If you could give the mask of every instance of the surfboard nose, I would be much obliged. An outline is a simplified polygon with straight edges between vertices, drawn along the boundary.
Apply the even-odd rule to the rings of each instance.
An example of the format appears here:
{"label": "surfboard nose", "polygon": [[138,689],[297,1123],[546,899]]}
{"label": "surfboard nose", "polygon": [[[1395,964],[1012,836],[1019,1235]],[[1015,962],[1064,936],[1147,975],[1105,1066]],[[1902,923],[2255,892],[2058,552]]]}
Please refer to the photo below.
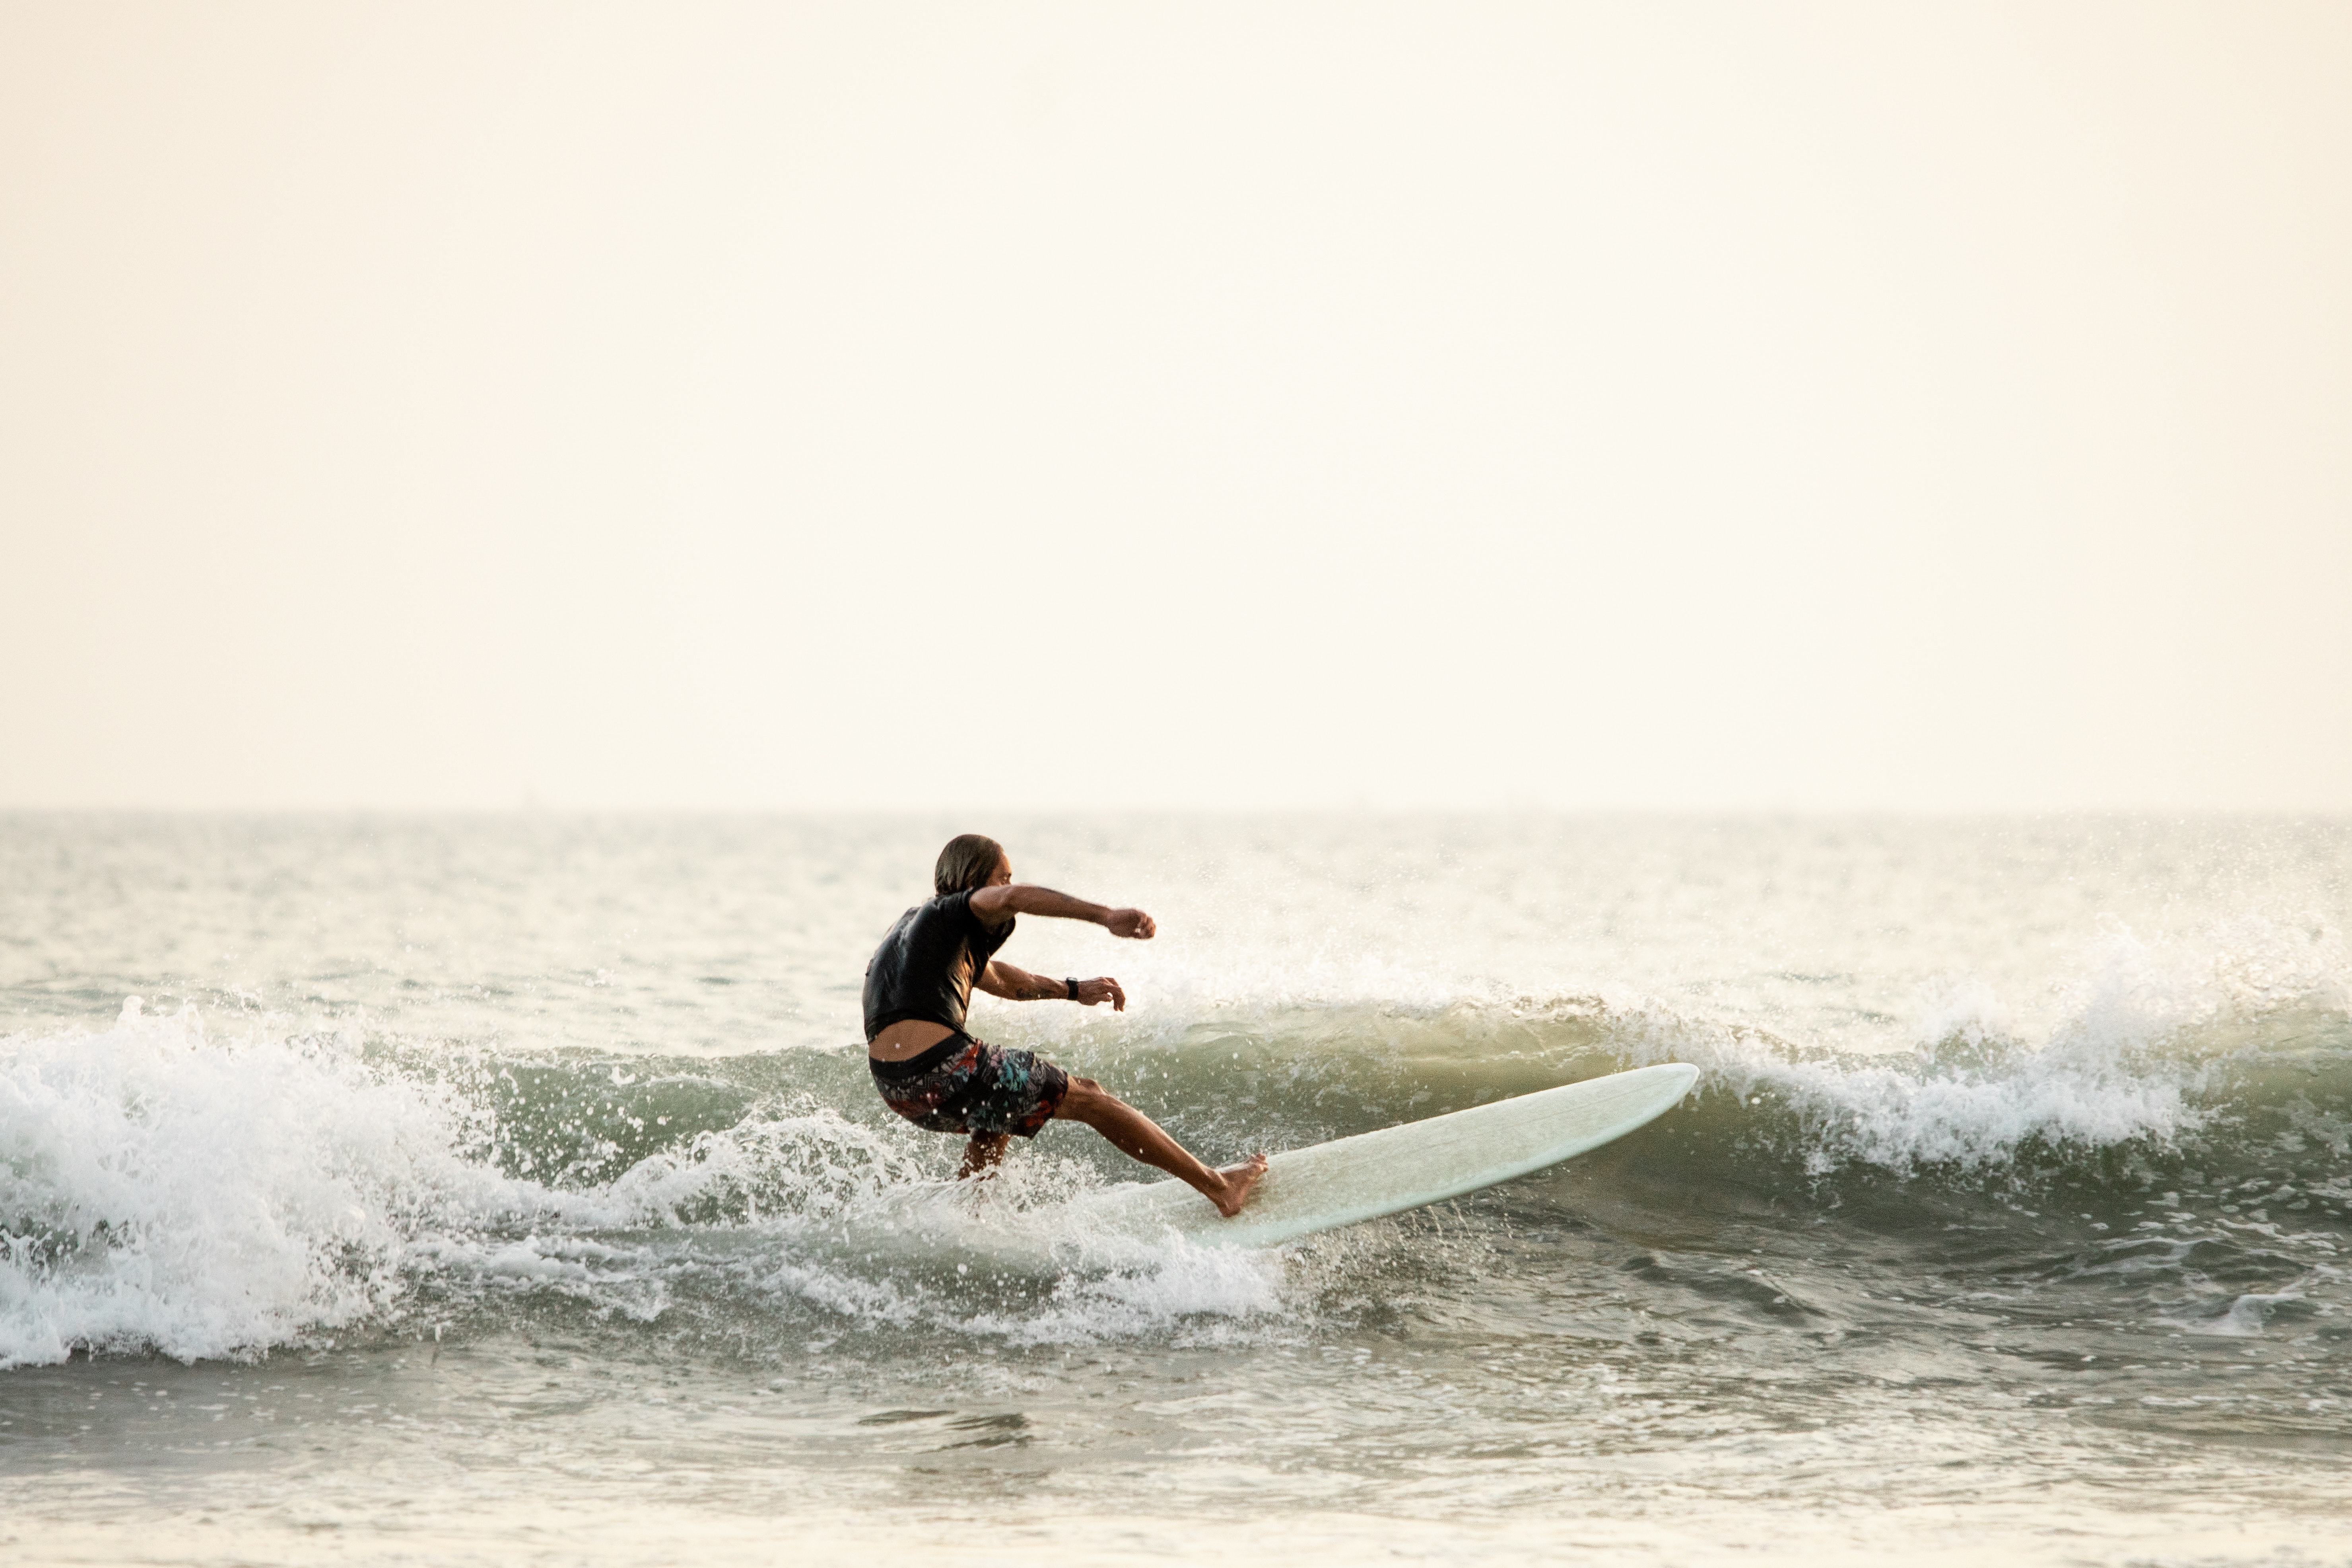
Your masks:
{"label": "surfboard nose", "polygon": [[1670,1062],[1632,1069],[1612,1076],[1614,1080],[1625,1084],[1629,1089],[1638,1084],[1643,1090],[1663,1093],[1670,1091],[1672,1098],[1664,1101],[1664,1107],[1675,1103],[1695,1085],[1702,1070],[1692,1063]]}

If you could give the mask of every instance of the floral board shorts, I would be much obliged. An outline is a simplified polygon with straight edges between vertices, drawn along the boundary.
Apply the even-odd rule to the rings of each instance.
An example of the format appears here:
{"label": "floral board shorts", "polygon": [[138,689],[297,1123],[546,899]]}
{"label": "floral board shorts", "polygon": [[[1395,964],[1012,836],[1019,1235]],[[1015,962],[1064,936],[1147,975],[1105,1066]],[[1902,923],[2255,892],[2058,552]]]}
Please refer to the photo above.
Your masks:
{"label": "floral board shorts", "polygon": [[1010,1134],[1031,1139],[1051,1120],[1068,1091],[1069,1079],[1064,1069],[1024,1050],[1002,1048],[959,1032],[913,1058],[892,1063],[868,1057],[869,1069],[887,1105],[919,1128],[944,1132]]}

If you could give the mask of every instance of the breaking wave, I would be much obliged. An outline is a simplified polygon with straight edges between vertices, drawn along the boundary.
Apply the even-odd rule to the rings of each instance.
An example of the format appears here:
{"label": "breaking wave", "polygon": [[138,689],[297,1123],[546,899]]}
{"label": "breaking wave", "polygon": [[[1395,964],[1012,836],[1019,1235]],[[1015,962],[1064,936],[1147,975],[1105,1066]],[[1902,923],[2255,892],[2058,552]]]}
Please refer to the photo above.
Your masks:
{"label": "breaking wave", "polygon": [[[558,1311],[685,1332],[752,1320],[796,1334],[949,1332],[1034,1342],[1279,1327],[1360,1286],[1356,1271],[1471,1244],[1404,1221],[1275,1254],[1192,1248],[1072,1251],[1054,1215],[1070,1195],[1135,1173],[1089,1139],[1047,1136],[982,1191],[950,1183],[954,1142],[907,1129],[876,1106],[856,1051],[786,1051],[695,1061],[569,1052],[524,1057],[346,1030],[293,1030],[243,1016],[228,1038],[194,1009],[151,1016],[133,997],[107,1027],[0,1038],[0,1366],[58,1361],[82,1349],[213,1358],[483,1313]],[[2028,1037],[2001,997],[1964,976],[1925,986],[1902,1034],[1870,1053],[1814,1051],[1749,1024],[1691,1016],[1643,999],[1441,994],[1183,998],[1108,1030],[1092,1019],[1061,1035],[1001,1033],[1110,1081],[1210,1158],[1309,1143],[1656,1060],[1691,1060],[1704,1072],[1696,1098],[1569,1189],[1535,1182],[1508,1201],[1570,1211],[1615,1173],[1641,1173],[1640,1204],[1700,1206],[1737,1191],[1806,1205],[1832,1226],[1854,1191],[1875,1193],[1874,1226],[1908,1226],[1925,1248],[1961,1202],[2012,1215],[2040,1192],[2081,1192],[2084,1217],[2130,1198],[2134,1256],[2187,1258],[2173,1215],[2202,1211],[2214,1226],[2339,1225],[2352,1203],[2352,1027],[2342,944],[2331,932],[2260,930],[2191,952],[2158,949],[2111,930],[2040,1038]],[[2244,1291],[2195,1331],[2252,1333],[2299,1292]]]}

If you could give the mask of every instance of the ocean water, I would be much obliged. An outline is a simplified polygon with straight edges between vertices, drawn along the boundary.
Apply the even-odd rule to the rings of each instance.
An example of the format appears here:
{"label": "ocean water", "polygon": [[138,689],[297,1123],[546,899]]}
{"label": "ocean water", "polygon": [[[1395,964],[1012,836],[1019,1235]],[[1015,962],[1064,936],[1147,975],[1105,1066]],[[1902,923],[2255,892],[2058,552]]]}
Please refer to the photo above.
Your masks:
{"label": "ocean water", "polygon": [[[1113,1561],[1243,1552],[1303,1560],[2180,1563],[2352,1563],[2352,823],[2280,820],[1680,820],[1559,818],[593,819],[530,815],[465,819],[0,816],[0,1555],[22,1563]],[[1263,1252],[1118,1244],[1060,1217],[1074,1194],[1144,1175],[1083,1129],[1055,1126],[979,1187],[950,1182],[959,1142],[898,1124],[869,1088],[857,1032],[862,964],[952,831],[1004,838],[1019,877],[1153,912],[1155,942],[1026,919],[1003,956],[1043,973],[1118,974],[1129,1011],[977,1000],[973,1028],[1104,1079],[1212,1160],[1298,1146],[1647,1062],[1696,1063],[1699,1089],[1659,1123],[1576,1163],[1437,1207]]]}

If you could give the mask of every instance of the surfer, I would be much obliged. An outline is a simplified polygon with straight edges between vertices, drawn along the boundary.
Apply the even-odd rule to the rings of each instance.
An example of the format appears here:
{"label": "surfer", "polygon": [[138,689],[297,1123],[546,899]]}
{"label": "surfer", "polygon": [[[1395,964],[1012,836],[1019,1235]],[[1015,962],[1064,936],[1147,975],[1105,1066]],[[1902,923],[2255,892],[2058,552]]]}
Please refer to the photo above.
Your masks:
{"label": "surfer", "polygon": [[919,1128],[970,1135],[959,1176],[984,1174],[1000,1162],[1012,1136],[1033,1138],[1050,1119],[1072,1120],[1090,1126],[1129,1156],[1172,1174],[1198,1190],[1228,1218],[1239,1212],[1267,1167],[1265,1154],[1221,1170],[1206,1167],[1153,1121],[1088,1079],[1073,1077],[1033,1053],[987,1045],[964,1031],[972,988],[1011,1000],[1069,999],[1088,1007],[1108,1001],[1123,1012],[1125,994],[1115,978],[1053,980],[992,959],[1022,913],[1091,921],[1124,939],[1150,940],[1157,929],[1150,916],[1137,908],[1109,909],[1037,886],[1013,886],[1009,858],[995,839],[965,834],[948,843],[935,865],[935,898],[905,912],[884,939],[866,968],[863,1013],[871,1073],[886,1104]]}

